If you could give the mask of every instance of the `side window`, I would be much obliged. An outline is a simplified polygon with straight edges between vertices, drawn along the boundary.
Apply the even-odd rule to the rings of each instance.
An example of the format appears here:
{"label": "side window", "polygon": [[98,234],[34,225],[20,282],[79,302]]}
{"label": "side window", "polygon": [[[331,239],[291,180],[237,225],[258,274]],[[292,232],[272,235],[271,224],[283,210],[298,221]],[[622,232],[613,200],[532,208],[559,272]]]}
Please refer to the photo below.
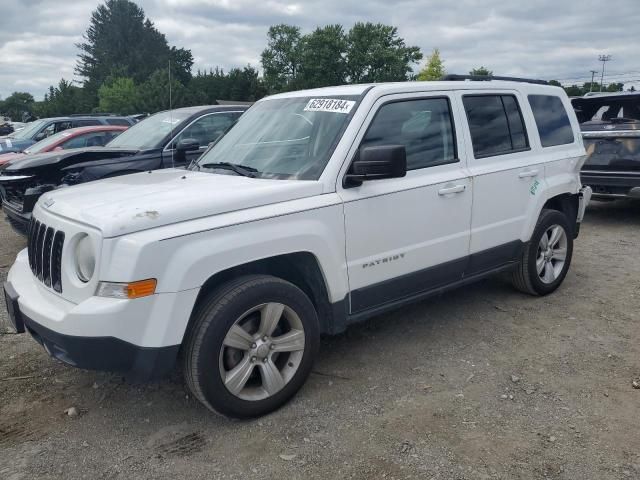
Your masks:
{"label": "side window", "polygon": [[103,146],[105,143],[105,139],[103,133],[99,132],[91,132],[85,134],[79,135],[63,143],[61,146],[64,149],[81,148],[85,147],[98,146]]}
{"label": "side window", "polygon": [[570,144],[574,142],[574,135],[568,115],[560,98],[556,96],[546,95],[529,95],[528,98],[535,120],[540,137],[542,146],[547,147],[566,144]]}
{"label": "side window", "polygon": [[46,138],[52,135],[56,132],[56,124],[52,123],[38,133],[36,137],[36,140]]}
{"label": "side window", "polygon": [[74,126],[76,127],[85,126],[89,126],[100,125],[101,123],[99,120],[95,119],[85,119],[83,120],[78,120],[74,121]]}
{"label": "side window", "polygon": [[57,122],[55,125],[55,133],[57,133],[68,129],[71,128],[72,124],[70,121],[64,121],[62,122]]}
{"label": "side window", "polygon": [[444,98],[432,98],[415,100],[400,101],[383,105],[376,114],[361,143],[361,147],[381,145],[404,145],[407,153],[407,169],[411,170],[449,163],[456,162],[453,122],[449,102]]}
{"label": "side window", "polygon": [[131,123],[125,119],[121,118],[108,118],[107,117],[106,122],[108,125],[127,126],[127,127],[131,125]]}
{"label": "side window", "polygon": [[203,116],[197,120],[188,127],[178,136],[174,142],[173,147],[182,139],[196,139],[201,147],[205,147],[216,140],[225,133],[227,129],[233,124],[238,116],[238,114],[217,113]]}
{"label": "side window", "polygon": [[105,138],[104,142],[105,145],[119,135],[123,131],[109,131],[104,133]]}
{"label": "side window", "polygon": [[468,119],[474,152],[474,156],[478,158],[515,152],[523,150],[528,148],[528,140],[522,116],[515,97],[511,95],[472,95],[463,97],[463,102]]}

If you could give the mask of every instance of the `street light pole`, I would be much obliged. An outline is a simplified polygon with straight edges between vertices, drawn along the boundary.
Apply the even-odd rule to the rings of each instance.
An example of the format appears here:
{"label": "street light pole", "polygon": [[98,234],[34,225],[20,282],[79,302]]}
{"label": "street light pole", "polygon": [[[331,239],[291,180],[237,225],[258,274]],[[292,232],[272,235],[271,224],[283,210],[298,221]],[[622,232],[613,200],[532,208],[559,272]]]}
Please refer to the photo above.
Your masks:
{"label": "street light pole", "polygon": [[603,86],[605,67],[606,62],[607,62],[611,60],[611,55],[606,54],[608,55],[599,55],[598,59],[603,63],[602,71],[601,73],[601,77],[600,92],[602,92]]}
{"label": "street light pole", "polygon": [[590,92],[592,92],[593,88],[594,75],[599,72],[592,70],[590,71],[592,75],[591,79],[590,88]]}

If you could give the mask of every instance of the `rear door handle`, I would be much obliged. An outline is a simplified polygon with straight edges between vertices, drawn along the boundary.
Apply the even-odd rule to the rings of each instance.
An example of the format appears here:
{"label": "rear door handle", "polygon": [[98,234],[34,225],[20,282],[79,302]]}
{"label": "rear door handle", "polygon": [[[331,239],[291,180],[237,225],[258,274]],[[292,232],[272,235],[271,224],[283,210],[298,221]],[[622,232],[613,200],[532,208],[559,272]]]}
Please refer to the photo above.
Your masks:
{"label": "rear door handle", "polygon": [[460,193],[465,191],[466,186],[462,184],[463,185],[459,185],[447,186],[439,190],[438,189],[438,194],[441,196],[452,194]]}
{"label": "rear door handle", "polygon": [[532,170],[528,170],[520,172],[518,175],[519,178],[524,178],[535,177],[538,175],[539,171],[534,169]]}

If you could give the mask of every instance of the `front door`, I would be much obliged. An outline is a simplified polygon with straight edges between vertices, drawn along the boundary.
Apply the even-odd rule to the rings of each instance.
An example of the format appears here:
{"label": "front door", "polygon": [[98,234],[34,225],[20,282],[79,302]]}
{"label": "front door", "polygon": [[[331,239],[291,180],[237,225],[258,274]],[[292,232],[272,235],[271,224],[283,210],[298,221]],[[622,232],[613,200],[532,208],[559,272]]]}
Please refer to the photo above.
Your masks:
{"label": "front door", "polygon": [[370,124],[359,142],[360,148],[373,145],[403,145],[407,149],[407,177],[363,182],[361,186],[339,190],[344,203],[348,273],[351,296],[351,313],[355,313],[418,294],[461,279],[466,264],[469,246],[472,186],[465,169],[464,157],[456,138],[452,100],[446,92],[433,94],[388,96],[379,100],[369,115]]}
{"label": "front door", "polygon": [[[240,116],[243,112],[224,111],[205,114],[192,122],[179,133],[167,147],[163,153],[163,162],[166,167],[176,166],[174,167],[188,166],[193,160],[197,160],[204,152],[208,148],[209,144],[219,139],[226,131]],[[196,150],[179,153],[174,149],[178,142],[184,139],[192,139],[197,141],[200,147]]]}

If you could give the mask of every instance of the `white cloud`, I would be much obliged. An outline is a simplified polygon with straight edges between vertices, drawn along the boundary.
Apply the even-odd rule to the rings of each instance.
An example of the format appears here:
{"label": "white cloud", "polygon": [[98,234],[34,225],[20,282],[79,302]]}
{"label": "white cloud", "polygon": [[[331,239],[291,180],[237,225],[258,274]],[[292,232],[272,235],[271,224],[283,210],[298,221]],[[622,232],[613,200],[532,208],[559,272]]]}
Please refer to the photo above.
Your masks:
{"label": "white cloud", "polygon": [[[297,24],[305,31],[330,23],[342,23],[347,29],[357,21],[382,22],[395,25],[408,44],[419,46],[426,55],[435,47],[439,47],[448,72],[465,73],[475,66],[484,65],[498,74],[565,79],[580,82],[590,79],[589,70],[600,70],[597,55],[605,52],[614,55],[606,70],[614,74],[606,80],[640,82],[640,53],[637,48],[637,32],[640,21],[640,3],[636,0],[619,0],[613,8],[603,7],[601,0],[533,0],[526,2],[459,0],[403,0],[392,2],[385,0],[263,0],[139,0],[139,4],[172,45],[191,49],[195,60],[194,70],[219,66],[226,69],[250,63],[259,68],[260,54],[266,43],[266,33],[269,26],[278,23]],[[67,2],[48,0],[3,0],[0,22],[0,94],[4,97],[16,90],[27,90],[40,99],[50,84],[56,84],[62,76],[72,80],[77,51],[76,47],[88,25],[91,12],[99,4],[98,0]]]}

